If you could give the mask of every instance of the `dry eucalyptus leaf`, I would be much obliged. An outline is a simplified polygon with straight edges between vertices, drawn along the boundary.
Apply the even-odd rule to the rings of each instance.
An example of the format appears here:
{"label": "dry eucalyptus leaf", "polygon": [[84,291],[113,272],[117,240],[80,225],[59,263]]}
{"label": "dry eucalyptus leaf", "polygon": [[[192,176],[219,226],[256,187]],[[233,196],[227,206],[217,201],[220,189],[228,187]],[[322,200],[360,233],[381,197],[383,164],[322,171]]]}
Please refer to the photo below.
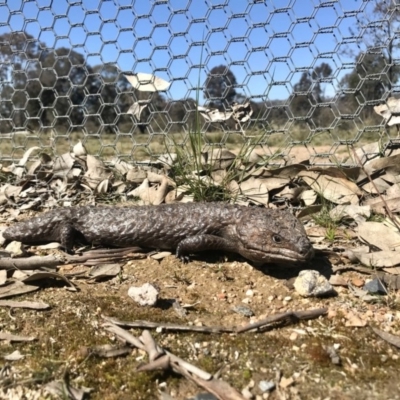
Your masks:
{"label": "dry eucalyptus leaf", "polygon": [[126,74],[124,75],[129,82],[133,87],[139,91],[153,92],[164,91],[168,90],[171,84],[163,79],[152,74],[144,73],[137,73],[135,74]]}
{"label": "dry eucalyptus leaf", "polygon": [[315,191],[328,200],[338,204],[346,204],[344,203],[358,204],[358,196],[362,194],[360,190],[356,184],[346,179],[322,174],[323,173],[312,171],[302,171],[297,175],[300,177]]}
{"label": "dry eucalyptus leaf", "polygon": [[387,214],[386,206],[387,207],[388,207],[390,211],[395,212],[399,212],[400,210],[400,196],[396,195],[393,195],[395,196],[389,198],[388,194],[387,196],[383,195],[382,198],[383,196],[384,201],[379,197],[368,199],[364,201],[364,205],[368,205],[370,206],[372,211],[379,214]]}
{"label": "dry eucalyptus leaf", "polygon": [[380,330],[376,328],[372,327],[373,331],[384,340],[386,341],[392,345],[400,349],[400,336],[391,334],[387,332]]}
{"label": "dry eucalyptus leaf", "polygon": [[210,165],[213,170],[226,169],[231,166],[235,159],[236,155],[230,151],[226,149],[213,149],[205,153],[202,153],[202,161],[203,165]]}
{"label": "dry eucalyptus leaf", "polygon": [[137,168],[139,167],[134,167],[127,172],[126,177],[127,182],[131,182],[139,184],[143,182],[147,177],[147,172],[142,169]]}
{"label": "dry eucalyptus leaf", "polygon": [[220,111],[216,108],[212,108],[212,109],[199,106],[198,110],[200,114],[207,122],[223,122],[227,120],[232,116],[233,112],[229,111]]}
{"label": "dry eucalyptus leaf", "polygon": [[80,139],[74,146],[73,149],[73,154],[78,157],[86,156],[87,155],[87,151],[84,145]]}
{"label": "dry eucalyptus leaf", "polygon": [[106,179],[99,183],[99,184],[96,189],[97,194],[98,193],[102,193],[103,194],[108,192],[109,185],[110,183],[109,179]]}
{"label": "dry eucalyptus leaf", "polygon": [[400,124],[400,100],[393,97],[389,97],[384,104],[379,105],[373,107],[375,112],[386,120],[386,124],[389,126]]}
{"label": "dry eucalyptus leaf", "polygon": [[139,197],[145,204],[149,204],[158,205],[163,202],[168,191],[168,179],[164,177],[163,181],[160,185],[156,186],[149,186],[149,180],[146,178],[140,186],[127,194],[129,196]]}
{"label": "dry eucalyptus leaf", "polygon": [[400,264],[400,252],[394,251],[384,250],[386,251],[381,251],[370,253],[361,253],[353,251],[354,255],[358,258],[359,262],[369,267],[382,268],[393,267]]}
{"label": "dry eucalyptus leaf", "polygon": [[379,222],[368,221],[362,223],[358,225],[358,234],[360,239],[364,242],[374,246],[382,250],[386,250],[390,251],[397,248],[400,248],[400,235],[395,228],[389,227]]}
{"label": "dry eucalyptus leaf", "polygon": [[6,300],[0,300],[0,307],[21,308],[39,310],[46,310],[50,308],[48,304],[40,302],[24,301],[19,301],[21,302],[16,301]]}
{"label": "dry eucalyptus leaf", "polygon": [[400,267],[385,267],[384,269],[383,267],[383,271],[390,274],[395,275],[400,275]]}
{"label": "dry eucalyptus leaf", "polygon": [[400,155],[391,155],[393,156],[384,157],[375,159],[366,164],[365,169],[366,169],[368,173],[372,174],[374,172],[379,171],[383,169],[389,170],[393,173],[397,173],[397,175],[400,171],[399,167],[400,159]]}
{"label": "dry eucalyptus leaf", "polygon": [[107,278],[114,277],[121,273],[121,265],[116,263],[111,263],[113,264],[104,264],[96,266],[90,269],[89,274],[89,276],[97,280]]}
{"label": "dry eucalyptus leaf", "polygon": [[289,178],[293,178],[297,177],[300,172],[308,169],[307,168],[306,166],[301,164],[293,164],[286,166],[282,167],[271,170],[266,169],[268,172],[275,176],[277,176]]}
{"label": "dry eucalyptus leaf", "polygon": [[136,167],[130,164],[125,161],[121,160],[117,158],[114,158],[111,163],[112,167],[116,170],[121,174],[124,175],[130,170]]}
{"label": "dry eucalyptus leaf", "polygon": [[91,155],[87,155],[86,162],[87,170],[84,175],[85,180],[91,189],[96,189],[101,182],[108,179],[111,174],[105,166],[103,162],[95,157]]}
{"label": "dry eucalyptus leaf", "polygon": [[53,168],[53,172],[55,176],[59,176],[64,177],[68,175],[72,168],[75,162],[75,159],[72,154],[68,152],[69,153],[65,153],[58,157],[54,160]]}
{"label": "dry eucalyptus leaf", "polygon": [[16,186],[8,184],[6,184],[0,187],[0,205],[6,204],[11,197],[18,197],[22,190],[22,186]]}
{"label": "dry eucalyptus leaf", "polygon": [[39,250],[46,250],[57,249],[61,248],[61,244],[57,242],[52,242],[44,245],[40,245],[36,247]]}
{"label": "dry eucalyptus leaf", "polygon": [[8,361],[18,361],[24,358],[25,356],[21,354],[19,350],[15,350],[13,353],[3,356],[4,359]]}
{"label": "dry eucalyptus leaf", "polygon": [[361,163],[364,167],[365,168],[372,159],[374,159],[378,158],[379,154],[381,154],[381,145],[379,142],[369,143],[363,146],[356,149],[355,152],[359,158],[355,158],[352,152],[350,152],[350,156],[354,163],[358,164],[359,163],[358,159],[362,162]]}
{"label": "dry eucalyptus leaf", "polygon": [[61,381],[54,381],[47,383],[44,387],[45,391],[62,399],[79,400],[83,400],[88,397],[86,396],[93,390],[85,387],[77,388],[70,385],[67,382],[59,380]]}
{"label": "dry eucalyptus leaf", "polygon": [[264,179],[260,179],[251,177],[251,178],[239,184],[240,189],[241,193],[249,199],[262,204],[267,205],[269,202],[269,191]]}
{"label": "dry eucalyptus leaf", "polygon": [[299,198],[303,201],[306,206],[310,206],[314,204],[316,202],[317,198],[317,193],[313,190],[305,190],[300,193]]}
{"label": "dry eucalyptus leaf", "polygon": [[11,284],[6,286],[0,287],[0,299],[19,295],[29,293],[35,291],[39,289],[39,287],[30,285],[27,285],[19,281],[11,283]]}
{"label": "dry eucalyptus leaf", "polygon": [[28,161],[30,156],[36,151],[40,152],[43,149],[40,147],[36,146],[30,148],[25,152],[23,156],[20,160],[18,164],[19,166],[23,166],[26,165],[27,161]]}
{"label": "dry eucalyptus leaf", "polygon": [[28,177],[29,176],[32,176],[37,174],[38,170],[41,166],[42,164],[41,160],[37,160],[32,163],[27,172]]}
{"label": "dry eucalyptus leaf", "polygon": [[361,221],[360,218],[364,220],[370,217],[371,213],[371,207],[367,205],[361,206],[356,205],[352,204],[353,205],[339,205],[332,209],[329,214],[332,219],[339,220],[343,218],[350,218]]}
{"label": "dry eucalyptus leaf", "polygon": [[360,187],[362,188],[362,189],[371,194],[377,194],[384,193],[391,185],[385,181],[385,180],[380,177],[378,177],[373,180],[373,183],[369,182]]}
{"label": "dry eucalyptus leaf", "polygon": [[59,274],[55,272],[40,271],[34,273],[23,279],[23,283],[30,282],[31,282],[44,279],[58,279],[63,281],[69,285],[68,290],[73,291],[77,291],[76,287],[63,275]]}
{"label": "dry eucalyptus leaf", "polygon": [[29,342],[37,340],[35,337],[24,336],[9,334],[11,333],[1,332],[0,333],[0,340],[6,340],[12,342]]}
{"label": "dry eucalyptus leaf", "polygon": [[0,286],[3,286],[7,281],[7,271],[5,270],[0,270]]}
{"label": "dry eucalyptus leaf", "polygon": [[157,253],[150,256],[151,258],[156,260],[160,260],[166,257],[171,255],[173,253],[166,251],[162,251],[164,252],[157,252]]}
{"label": "dry eucalyptus leaf", "polygon": [[132,114],[136,119],[136,120],[140,121],[140,117],[142,112],[148,106],[148,102],[147,100],[145,101],[134,102],[130,107],[127,112],[128,114]]}

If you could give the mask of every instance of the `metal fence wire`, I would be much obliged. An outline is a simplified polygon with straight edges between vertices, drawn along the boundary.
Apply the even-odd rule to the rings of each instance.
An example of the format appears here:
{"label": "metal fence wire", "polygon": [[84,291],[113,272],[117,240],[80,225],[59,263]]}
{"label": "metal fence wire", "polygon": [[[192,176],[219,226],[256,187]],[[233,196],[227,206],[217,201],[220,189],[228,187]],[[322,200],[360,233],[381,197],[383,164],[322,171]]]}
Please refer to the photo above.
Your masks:
{"label": "metal fence wire", "polygon": [[298,147],[305,148],[311,163],[334,162],[337,155],[347,151],[349,144],[378,141],[384,146],[396,144],[398,133],[387,114],[374,112],[374,106],[383,104],[389,110],[388,99],[396,96],[400,74],[400,2],[377,0],[278,0],[274,1],[240,0],[77,0],[0,0],[0,161],[18,160],[29,147],[38,146],[45,152],[60,154],[70,149],[80,138],[90,152],[107,160],[116,157],[132,161],[151,160],[185,142],[190,133],[202,136],[205,146],[237,149],[253,140],[269,155],[287,157]]}

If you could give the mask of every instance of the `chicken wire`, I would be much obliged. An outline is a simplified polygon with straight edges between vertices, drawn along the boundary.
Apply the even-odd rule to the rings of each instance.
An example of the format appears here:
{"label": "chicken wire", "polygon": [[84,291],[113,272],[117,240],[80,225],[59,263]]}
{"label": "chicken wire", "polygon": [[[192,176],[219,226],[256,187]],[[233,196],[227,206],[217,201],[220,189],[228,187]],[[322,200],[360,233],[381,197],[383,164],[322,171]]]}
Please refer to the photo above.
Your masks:
{"label": "chicken wire", "polygon": [[[288,159],[298,147],[304,148],[311,163],[346,163],[345,158],[337,158],[337,154],[347,154],[350,145],[378,141],[380,148],[398,144],[398,131],[390,123],[390,117],[383,118],[374,112],[374,107],[397,95],[399,74],[399,4],[394,1],[325,1],[295,0],[265,1],[149,0],[111,1],[89,0],[74,1],[58,0],[12,1],[2,0],[0,7],[0,161],[16,161],[30,148],[37,147],[45,153],[63,154],[81,139],[90,153],[108,160],[116,157],[134,162],[154,160],[162,154],[174,152],[174,146],[184,146],[190,134],[201,135],[205,148],[217,147],[237,150],[252,143],[269,160]],[[160,89],[155,80],[164,84]]]}

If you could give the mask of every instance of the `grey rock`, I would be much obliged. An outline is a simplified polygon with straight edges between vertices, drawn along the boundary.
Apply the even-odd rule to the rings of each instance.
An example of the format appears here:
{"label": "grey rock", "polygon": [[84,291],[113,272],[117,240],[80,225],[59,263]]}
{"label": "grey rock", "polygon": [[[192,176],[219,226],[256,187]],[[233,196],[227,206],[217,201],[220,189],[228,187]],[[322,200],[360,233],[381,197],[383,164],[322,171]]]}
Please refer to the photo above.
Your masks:
{"label": "grey rock", "polygon": [[375,279],[371,281],[366,283],[363,288],[363,289],[371,294],[387,295],[387,290],[383,283],[378,279]]}
{"label": "grey rock", "polygon": [[189,399],[187,400],[218,400],[215,396],[209,393],[198,393],[196,396]]}
{"label": "grey rock", "polygon": [[317,297],[328,296],[337,294],[333,287],[326,278],[317,271],[313,270],[302,270],[299,274],[294,283],[294,287],[297,293],[304,297]]}
{"label": "grey rock", "polygon": [[233,311],[239,314],[241,314],[247,317],[250,317],[254,315],[254,312],[248,307],[241,305],[237,305],[232,308]]}

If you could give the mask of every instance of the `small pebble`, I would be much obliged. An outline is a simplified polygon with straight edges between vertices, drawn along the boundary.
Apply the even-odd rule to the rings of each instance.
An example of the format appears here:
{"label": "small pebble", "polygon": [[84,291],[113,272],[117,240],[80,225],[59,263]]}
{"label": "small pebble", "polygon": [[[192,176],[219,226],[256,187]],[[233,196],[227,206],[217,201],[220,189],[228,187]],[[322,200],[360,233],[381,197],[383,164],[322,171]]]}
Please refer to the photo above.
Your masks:
{"label": "small pebble", "polygon": [[259,382],[259,387],[260,389],[263,393],[269,391],[271,391],[276,388],[274,387],[276,386],[274,382],[273,381],[269,381],[263,380]]}
{"label": "small pebble", "polygon": [[254,295],[254,291],[250,289],[246,291],[246,296],[251,297],[255,296]]}
{"label": "small pebble", "polygon": [[372,281],[368,282],[364,285],[363,289],[371,294],[387,295],[387,291],[385,287],[379,279],[373,279]]}
{"label": "small pebble", "polygon": [[247,317],[250,317],[254,315],[254,313],[250,308],[243,305],[238,305],[234,307],[233,306],[232,310],[237,313],[243,315]]}
{"label": "small pebble", "polygon": [[352,280],[352,284],[357,287],[361,287],[364,286],[365,282],[364,280],[359,278],[356,278]]}

